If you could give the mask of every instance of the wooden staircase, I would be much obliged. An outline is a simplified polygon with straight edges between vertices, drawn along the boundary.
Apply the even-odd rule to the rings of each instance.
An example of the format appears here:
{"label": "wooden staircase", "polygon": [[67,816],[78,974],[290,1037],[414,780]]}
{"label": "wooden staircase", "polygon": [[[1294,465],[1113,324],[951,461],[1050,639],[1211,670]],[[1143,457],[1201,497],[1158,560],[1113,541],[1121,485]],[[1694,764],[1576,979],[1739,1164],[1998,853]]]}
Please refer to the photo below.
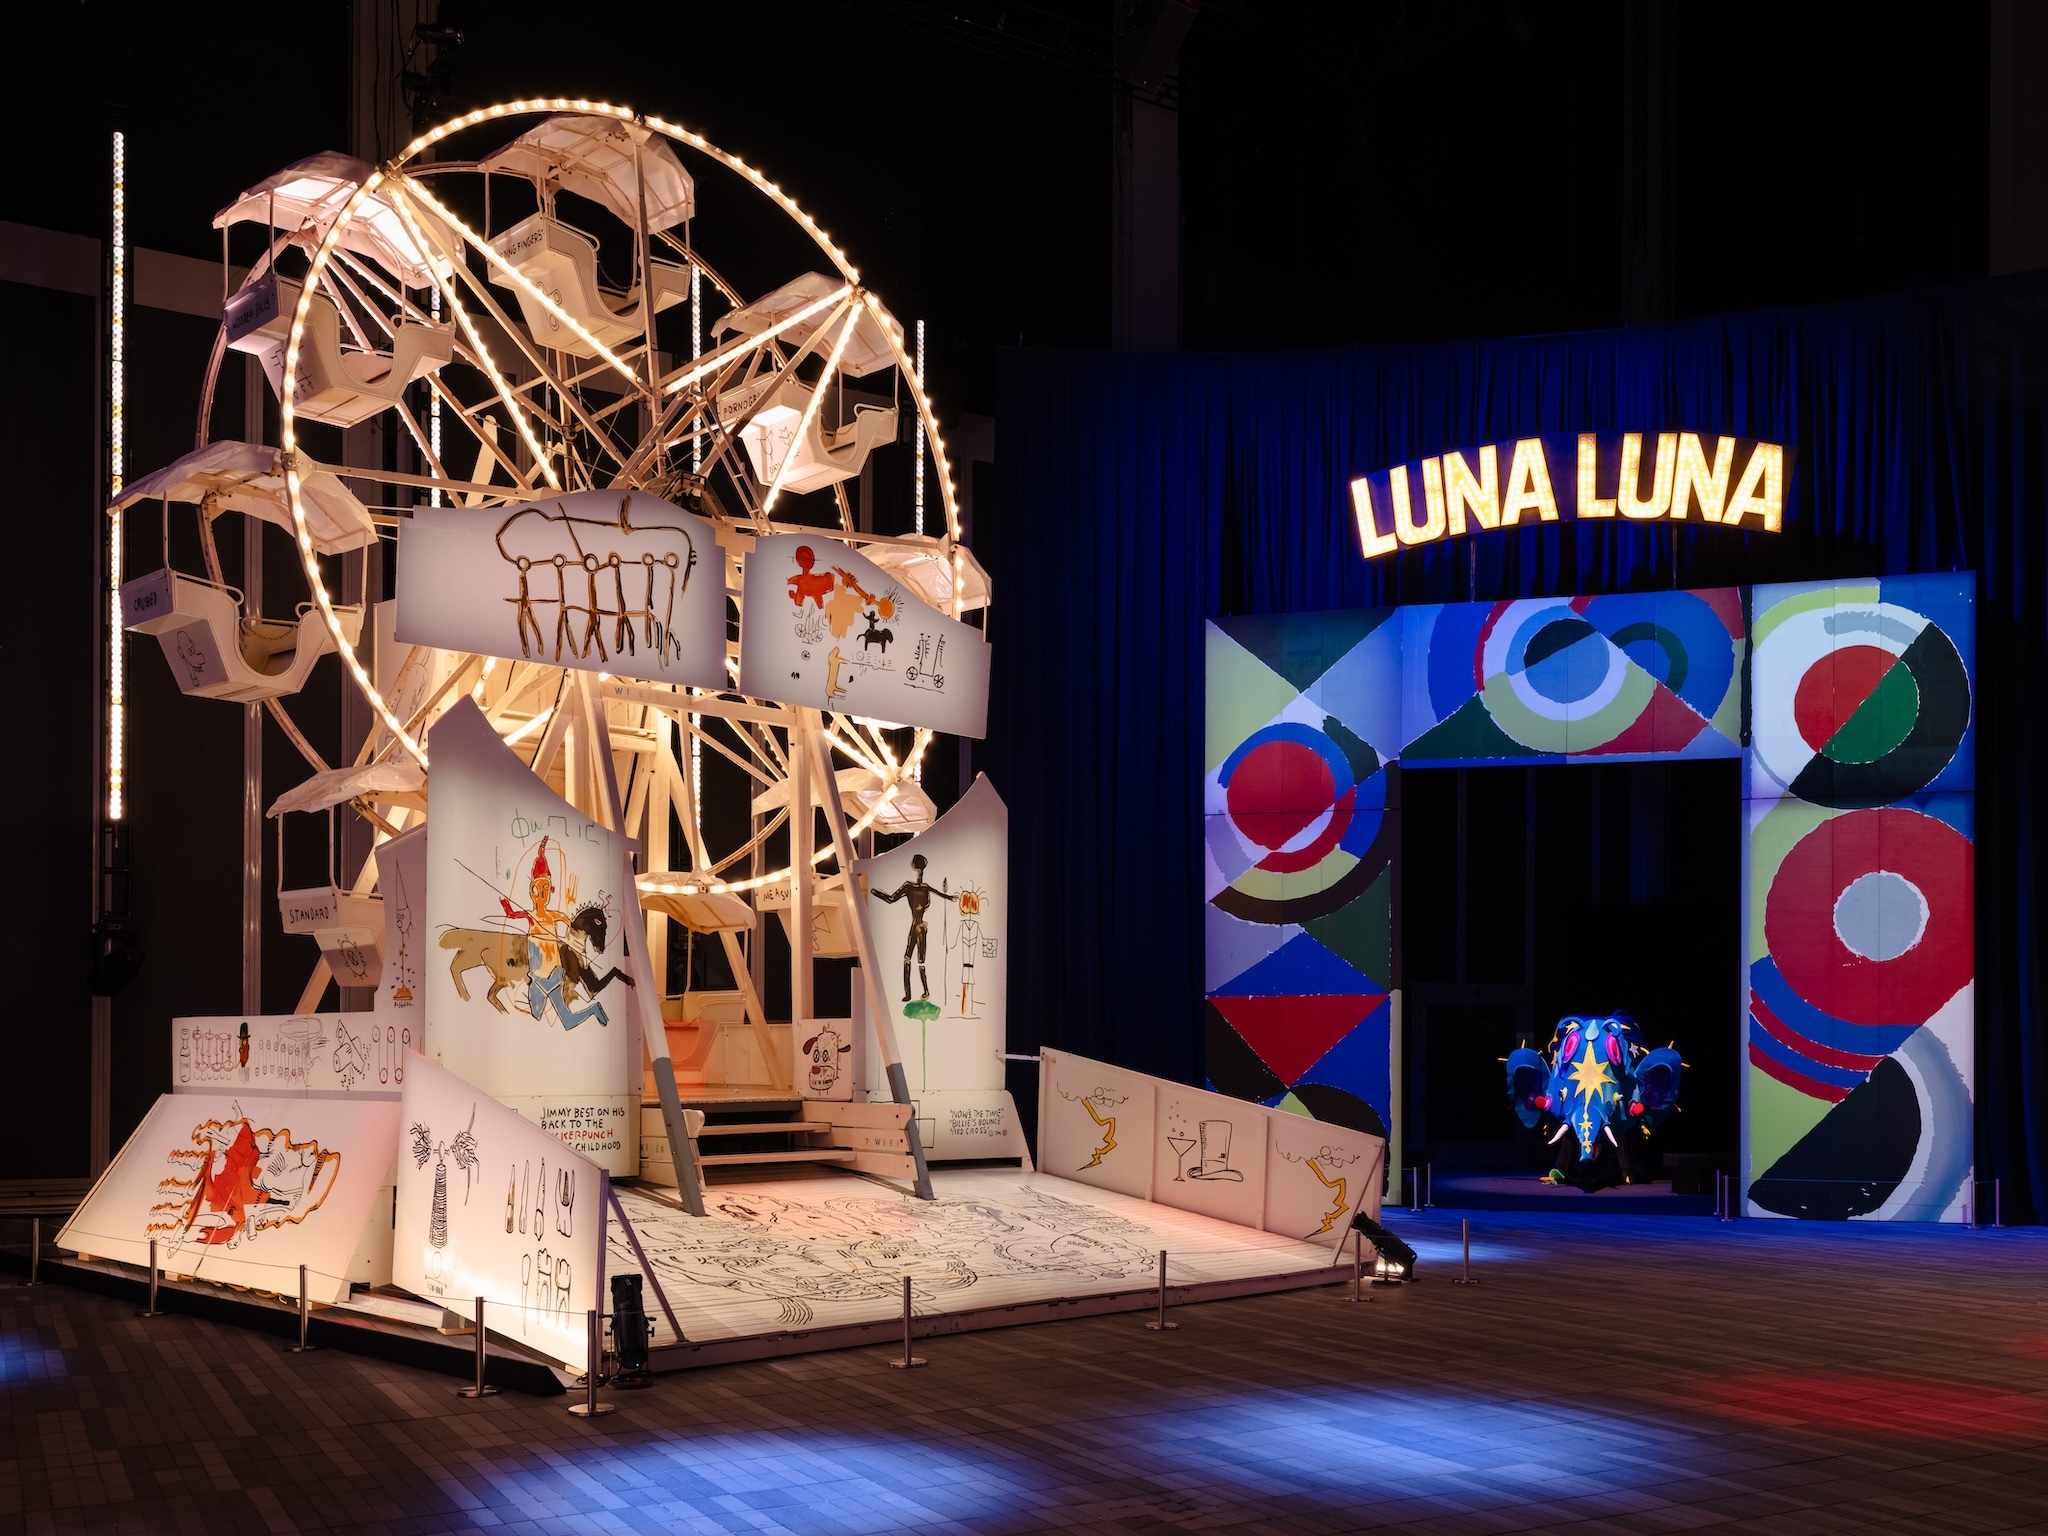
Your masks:
{"label": "wooden staircase", "polygon": [[[835,1168],[913,1182],[916,1168],[909,1151],[907,1128],[911,1107],[886,1103],[841,1103],[779,1099],[685,1101],[685,1115],[693,1126],[698,1162],[708,1186],[767,1175],[785,1177]],[[641,1178],[673,1188],[674,1177],[664,1121],[658,1104],[645,1104],[642,1111]]]}

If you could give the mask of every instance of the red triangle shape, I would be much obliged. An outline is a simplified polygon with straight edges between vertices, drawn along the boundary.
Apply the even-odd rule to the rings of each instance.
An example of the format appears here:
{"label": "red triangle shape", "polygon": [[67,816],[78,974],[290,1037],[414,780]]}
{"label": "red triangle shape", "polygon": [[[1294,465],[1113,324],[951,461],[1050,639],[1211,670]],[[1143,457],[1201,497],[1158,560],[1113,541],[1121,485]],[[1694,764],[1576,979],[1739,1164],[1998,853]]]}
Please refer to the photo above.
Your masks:
{"label": "red triangle shape", "polygon": [[1386,998],[1384,994],[1335,995],[1235,997],[1212,996],[1208,1000],[1277,1076],[1290,1085]]}
{"label": "red triangle shape", "polygon": [[1642,754],[1679,751],[1706,729],[1707,722],[1662,683],[1653,683],[1653,695],[1636,719],[1617,736],[1597,746],[1575,751],[1573,755]]}

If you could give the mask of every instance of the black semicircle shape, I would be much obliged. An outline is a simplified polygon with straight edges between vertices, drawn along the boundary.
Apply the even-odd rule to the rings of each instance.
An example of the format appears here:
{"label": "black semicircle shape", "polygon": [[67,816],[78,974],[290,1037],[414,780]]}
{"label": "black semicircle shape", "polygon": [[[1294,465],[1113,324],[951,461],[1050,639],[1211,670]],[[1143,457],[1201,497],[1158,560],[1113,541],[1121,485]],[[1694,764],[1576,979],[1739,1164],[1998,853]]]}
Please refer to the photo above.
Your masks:
{"label": "black semicircle shape", "polygon": [[1254,897],[1233,887],[1226,887],[1210,900],[1217,909],[1242,920],[1265,925],[1301,924],[1336,912],[1365,891],[1388,864],[1398,835],[1399,811],[1391,805],[1383,811],[1374,839],[1358,863],[1324,890],[1295,897],[1276,899]]}
{"label": "black semicircle shape", "polygon": [[1344,1089],[1317,1083],[1299,1083],[1291,1091],[1316,1120],[1335,1124],[1356,1131],[1385,1139],[1388,1133],[1382,1119],[1371,1105]]}
{"label": "black semicircle shape", "polygon": [[1909,1171],[1923,1129],[1918,1098],[1908,1074],[1895,1058],[1887,1057],[1874,1068],[1868,1078],[1835,1106],[1748,1188],[1750,1201],[1775,1214],[1802,1219],[1843,1220],[1870,1213],[1883,1205]]}
{"label": "black semicircle shape", "polygon": [[1266,1064],[1213,1004],[1205,1006],[1207,1027],[1205,1068],[1207,1079],[1216,1091],[1238,1098],[1262,1102],[1286,1091],[1287,1086]]}

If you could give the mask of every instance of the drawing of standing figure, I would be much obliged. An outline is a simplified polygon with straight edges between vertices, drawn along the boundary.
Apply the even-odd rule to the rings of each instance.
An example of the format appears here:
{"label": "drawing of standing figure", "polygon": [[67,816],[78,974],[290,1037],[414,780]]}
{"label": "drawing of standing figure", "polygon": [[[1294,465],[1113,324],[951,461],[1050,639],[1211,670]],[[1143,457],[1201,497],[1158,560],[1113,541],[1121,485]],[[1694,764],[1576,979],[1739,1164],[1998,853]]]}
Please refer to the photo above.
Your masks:
{"label": "drawing of standing figure", "polygon": [[906,939],[903,964],[903,1002],[910,1003],[910,975],[913,956],[916,962],[921,989],[920,1000],[929,1003],[930,991],[926,965],[929,930],[928,915],[934,898],[950,902],[960,899],[946,889],[946,881],[937,888],[927,884],[924,872],[929,862],[924,854],[915,854],[911,861],[914,872],[912,880],[904,882],[893,892],[872,892],[876,899],[892,904],[902,900],[907,903],[911,919]]}
{"label": "drawing of standing figure", "polygon": [[975,979],[975,961],[982,944],[982,931],[980,922],[981,900],[979,893],[965,889],[958,897],[958,905],[961,916],[957,937],[961,952],[959,976],[959,1012],[962,1017],[971,1018],[976,1016],[973,990]]}
{"label": "drawing of standing figure", "polygon": [[[593,1017],[602,1025],[608,1025],[608,1016],[601,1003],[594,999],[584,1008],[573,1008],[564,996],[565,978],[561,946],[577,941],[562,932],[569,915],[550,907],[554,891],[552,872],[546,856],[548,837],[543,837],[535,851],[528,884],[530,909],[520,910],[504,897],[499,898],[506,917],[525,921],[530,926],[527,943],[529,970],[529,1012],[538,1021],[551,1001],[565,1029],[573,1029]],[[566,855],[557,841],[557,851],[566,868]]]}

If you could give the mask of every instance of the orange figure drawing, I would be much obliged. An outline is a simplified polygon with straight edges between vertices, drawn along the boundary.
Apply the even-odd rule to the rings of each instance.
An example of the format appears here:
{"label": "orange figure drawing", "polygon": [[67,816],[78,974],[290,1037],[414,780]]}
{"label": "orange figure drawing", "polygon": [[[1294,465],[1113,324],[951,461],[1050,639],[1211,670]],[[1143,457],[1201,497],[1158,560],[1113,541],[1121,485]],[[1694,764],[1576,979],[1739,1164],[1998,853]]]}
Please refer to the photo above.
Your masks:
{"label": "orange figure drawing", "polygon": [[825,605],[825,598],[833,589],[835,578],[831,573],[813,574],[816,555],[809,545],[799,545],[793,554],[799,569],[799,574],[788,577],[789,593],[793,605],[801,609],[808,600],[822,611]]}

